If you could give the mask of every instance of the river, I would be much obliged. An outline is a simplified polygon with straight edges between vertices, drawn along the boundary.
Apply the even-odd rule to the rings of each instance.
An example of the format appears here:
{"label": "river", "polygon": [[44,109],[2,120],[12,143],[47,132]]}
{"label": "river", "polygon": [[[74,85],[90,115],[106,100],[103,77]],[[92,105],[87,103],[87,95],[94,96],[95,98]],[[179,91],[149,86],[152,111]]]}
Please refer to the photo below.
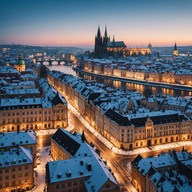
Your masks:
{"label": "river", "polygon": [[72,76],[77,76],[76,73],[72,68],[72,66],[59,65],[55,65],[53,64],[52,66],[46,65],[50,70],[54,70],[59,71],[64,73],[74,75]]}
{"label": "river", "polygon": [[[104,83],[115,88],[122,88],[128,90],[136,90],[140,93],[142,94],[147,91],[146,90],[153,94],[161,94],[159,95],[166,94],[172,96],[176,96],[176,97],[180,96],[184,97],[185,96],[192,96],[192,92],[184,90],[180,90],[165,88],[158,87],[152,86],[147,86],[138,84],[130,83],[122,84],[122,83],[118,81],[113,81],[111,84],[111,81],[105,80],[105,82]],[[66,66],[62,65],[58,66],[59,65],[54,65],[50,66],[46,65],[50,70],[54,70],[63,72],[67,74],[71,74],[72,75],[77,76],[77,73],[73,70],[71,66]]]}

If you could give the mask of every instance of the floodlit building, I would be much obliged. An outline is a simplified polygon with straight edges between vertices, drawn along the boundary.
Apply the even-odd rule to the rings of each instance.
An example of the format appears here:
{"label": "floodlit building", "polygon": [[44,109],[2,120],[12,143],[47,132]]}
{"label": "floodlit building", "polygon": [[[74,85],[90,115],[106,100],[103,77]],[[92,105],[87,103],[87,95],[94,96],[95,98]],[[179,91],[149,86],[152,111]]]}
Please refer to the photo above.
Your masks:
{"label": "floodlit building", "polygon": [[28,191],[34,187],[34,169],[33,156],[31,150],[20,146],[14,148],[12,148],[8,150],[0,152],[0,192],[17,191]]}
{"label": "floodlit building", "polygon": [[[39,81],[39,88],[29,87],[26,89],[20,88],[20,86],[28,86],[23,83],[11,84],[3,87],[0,89],[9,93],[10,97],[5,97],[5,94],[2,93],[2,98],[0,98],[0,132],[19,131],[32,129],[35,130],[46,129],[62,127],[68,127],[68,110],[67,103],[64,97],[60,95],[57,91],[50,86],[46,80],[42,78]],[[12,92],[15,96],[13,98]]]}
{"label": "floodlit building", "polygon": [[115,178],[101,158],[94,150],[91,146],[87,144],[84,134],[74,133],[75,134],[70,133],[63,129],[58,129],[51,139],[51,155],[55,161],[47,163],[46,168],[46,173],[47,191],[50,192],[54,191],[57,192],[65,191],[88,192],[94,191],[101,192],[119,192],[119,186]]}
{"label": "floodlit building", "polygon": [[105,29],[104,36],[101,35],[100,27],[98,27],[97,34],[95,37],[95,50],[94,50],[96,58],[97,57],[103,57],[112,55],[113,56],[117,54],[122,55],[120,56],[137,55],[144,55],[151,54],[151,48],[127,48],[127,47],[124,42],[125,41],[115,41],[115,39],[113,35],[113,40],[111,41],[109,36],[107,32],[107,27],[105,27]]}
{"label": "floodlit building", "polygon": [[[159,102],[154,102],[150,104],[148,100],[146,100],[144,96],[140,94],[132,92],[126,92],[118,90],[108,90],[100,85],[88,80],[81,80],[67,75],[63,76],[56,71],[55,74],[48,75],[49,82],[59,90],[61,90],[62,94],[67,96],[69,100],[85,119],[101,134],[117,147],[128,150],[132,150],[137,148],[175,142],[191,140],[192,138],[191,120],[181,112],[173,110],[167,110],[170,108],[165,108],[166,104],[160,104],[163,108],[159,110]],[[143,104],[149,107],[149,109],[142,108]],[[149,111],[153,109],[157,111]],[[172,107],[171,109],[176,109]]]}
{"label": "floodlit building", "polygon": [[179,51],[178,51],[176,43],[175,43],[173,52],[173,56],[178,56],[179,55]]}
{"label": "floodlit building", "polygon": [[34,167],[36,167],[36,162],[37,146],[37,142],[36,133],[32,130],[28,130],[24,131],[14,132],[0,133],[0,152],[2,152],[18,146],[21,146],[27,149],[30,149],[32,153],[34,161]]}
{"label": "floodlit building", "polygon": [[192,184],[191,186],[192,180],[191,172],[192,162],[192,155],[188,152],[183,149],[181,152],[171,151],[168,153],[160,153],[157,157],[151,156],[144,158],[140,155],[139,155],[132,161],[131,166],[132,182],[134,186],[138,192],[145,192],[143,191],[152,192],[157,192],[161,191],[166,192],[181,192],[192,191]]}
{"label": "floodlit building", "polygon": [[18,57],[18,58],[14,64],[14,68],[20,72],[24,72],[26,67],[25,64],[24,60],[22,58],[20,54]]}

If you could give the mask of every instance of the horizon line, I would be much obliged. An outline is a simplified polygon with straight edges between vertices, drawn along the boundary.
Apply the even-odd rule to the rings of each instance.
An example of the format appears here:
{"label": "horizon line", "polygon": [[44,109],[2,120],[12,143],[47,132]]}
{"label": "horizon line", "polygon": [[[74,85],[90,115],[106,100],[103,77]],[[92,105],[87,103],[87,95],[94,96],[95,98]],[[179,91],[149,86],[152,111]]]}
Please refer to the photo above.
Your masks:
{"label": "horizon line", "polygon": [[[16,44],[10,43],[12,44],[1,44],[0,42],[0,46],[17,46],[15,45],[24,46],[29,46],[33,47],[31,46],[40,47],[61,47],[76,48],[93,48],[94,50],[94,44],[93,46],[89,46],[81,45],[83,46],[77,45],[41,45],[25,44],[19,44],[21,43]],[[127,45],[127,48],[141,48],[146,47],[147,49],[147,46],[143,46],[139,45],[135,46],[134,44],[134,46],[130,46],[128,47]],[[157,46],[152,46],[152,48],[165,47],[174,47],[174,44],[173,46],[169,45],[161,45]],[[179,46],[177,43],[177,47],[191,47],[192,45],[183,45]]]}

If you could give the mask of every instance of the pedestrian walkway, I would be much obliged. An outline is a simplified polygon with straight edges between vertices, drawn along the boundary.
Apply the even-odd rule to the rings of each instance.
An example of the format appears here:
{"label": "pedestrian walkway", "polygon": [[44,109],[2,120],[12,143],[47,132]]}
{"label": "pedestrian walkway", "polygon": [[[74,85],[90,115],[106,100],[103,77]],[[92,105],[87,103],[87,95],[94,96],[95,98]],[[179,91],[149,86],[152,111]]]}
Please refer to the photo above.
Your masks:
{"label": "pedestrian walkway", "polygon": [[73,112],[73,113],[85,126],[88,130],[92,133],[103,143],[110,149],[115,153],[123,155],[135,155],[148,152],[161,150],[172,149],[179,147],[188,146],[192,146],[192,141],[184,141],[171,143],[159,145],[149,147],[151,148],[145,147],[141,148],[132,150],[130,151],[123,150],[116,147],[99,133],[87,122],[73,106],[68,102],[68,109]]}
{"label": "pedestrian walkway", "polygon": [[50,155],[50,147],[43,147],[43,148],[38,150],[37,159],[37,167],[35,169],[35,185],[34,189],[31,190],[31,192],[41,192],[46,191],[45,188],[46,190],[45,177],[45,165],[52,160],[51,156]]}

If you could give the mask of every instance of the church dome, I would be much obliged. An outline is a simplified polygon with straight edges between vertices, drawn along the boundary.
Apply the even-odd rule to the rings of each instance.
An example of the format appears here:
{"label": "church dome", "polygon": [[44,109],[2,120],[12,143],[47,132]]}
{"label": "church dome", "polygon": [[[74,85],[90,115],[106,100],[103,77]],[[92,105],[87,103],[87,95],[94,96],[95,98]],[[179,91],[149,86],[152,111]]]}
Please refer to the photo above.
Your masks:
{"label": "church dome", "polygon": [[15,63],[17,65],[25,65],[25,63],[20,54],[18,57],[18,58]]}

